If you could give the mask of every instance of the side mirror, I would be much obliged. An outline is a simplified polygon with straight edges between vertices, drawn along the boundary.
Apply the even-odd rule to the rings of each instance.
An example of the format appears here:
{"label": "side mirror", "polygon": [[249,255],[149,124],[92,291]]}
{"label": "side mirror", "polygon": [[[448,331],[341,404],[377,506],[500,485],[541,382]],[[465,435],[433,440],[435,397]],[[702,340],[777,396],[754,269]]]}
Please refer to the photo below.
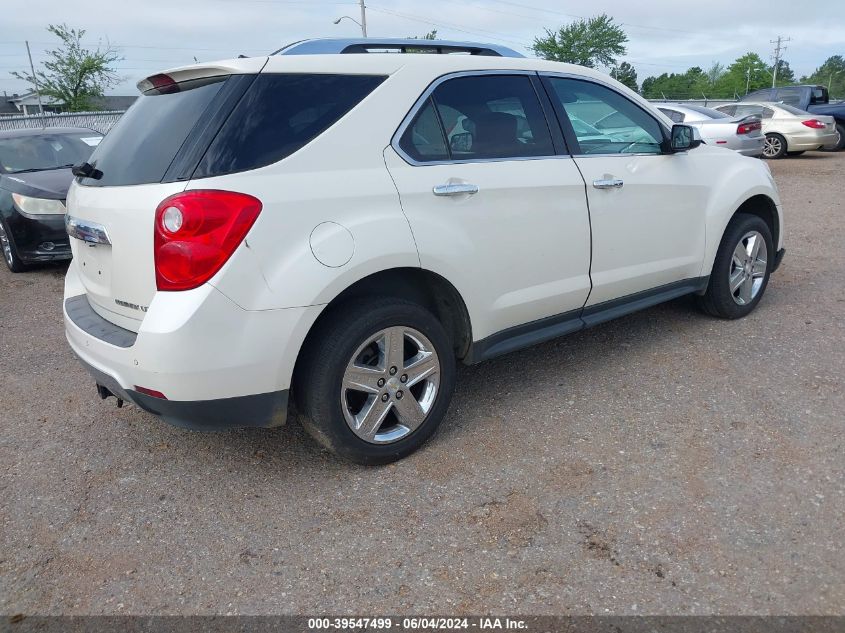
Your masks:
{"label": "side mirror", "polygon": [[700,135],[696,129],[688,125],[676,124],[672,126],[669,151],[672,153],[686,151],[698,147],[702,142]]}

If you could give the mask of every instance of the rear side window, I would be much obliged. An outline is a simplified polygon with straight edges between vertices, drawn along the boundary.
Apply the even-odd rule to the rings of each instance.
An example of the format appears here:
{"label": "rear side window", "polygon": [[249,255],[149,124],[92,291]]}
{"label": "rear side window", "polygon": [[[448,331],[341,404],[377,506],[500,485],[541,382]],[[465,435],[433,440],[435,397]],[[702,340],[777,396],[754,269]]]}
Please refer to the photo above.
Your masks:
{"label": "rear side window", "polygon": [[539,100],[529,77],[524,75],[485,75],[449,79],[436,88],[402,136],[399,145],[408,156],[419,162],[443,160],[464,161],[551,156],[555,153],[548,125]]}
{"label": "rear side window", "polygon": [[279,161],[300,149],[335,123],[385,80],[385,76],[314,74],[263,74],[258,76],[227,120],[199,163],[193,177],[201,178],[254,169]]}
{"label": "rear side window", "polygon": [[802,91],[798,88],[793,88],[787,87],[778,89],[776,100],[777,101],[793,106],[799,106],[801,102]]}
{"label": "rear side window", "polygon": [[138,99],[99,145],[88,161],[103,174],[100,179],[84,178],[79,181],[88,186],[120,186],[172,181],[213,176],[252,169],[273,163],[293,153],[322,133],[351,109],[386,78],[381,76],[302,74],[270,74],[266,75],[236,75],[185,81],[158,93],[148,92]]}
{"label": "rear side window", "polygon": [[191,131],[204,114],[226,81],[225,77],[182,82],[178,91],[162,94],[146,94],[138,98],[98,146],[88,161],[103,173],[100,179],[82,178],[80,183],[91,186],[121,186],[160,182]]}

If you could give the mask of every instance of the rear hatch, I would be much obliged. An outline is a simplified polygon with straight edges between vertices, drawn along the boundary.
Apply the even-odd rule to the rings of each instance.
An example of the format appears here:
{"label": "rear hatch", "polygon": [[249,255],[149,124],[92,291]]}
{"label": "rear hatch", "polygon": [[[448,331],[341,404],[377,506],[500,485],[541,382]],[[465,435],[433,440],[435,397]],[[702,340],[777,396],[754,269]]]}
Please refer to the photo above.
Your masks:
{"label": "rear hatch", "polygon": [[71,238],[74,259],[92,308],[106,319],[133,331],[138,331],[145,312],[156,292],[156,282],[153,241],[155,212],[159,204],[170,195],[184,190],[195,168],[224,121],[266,62],[266,58],[251,58],[173,70],[149,78],[138,85],[144,92],[106,136],[89,159],[94,177],[79,177],[68,192],[68,222],[78,221],[102,231],[105,238],[96,243]]}

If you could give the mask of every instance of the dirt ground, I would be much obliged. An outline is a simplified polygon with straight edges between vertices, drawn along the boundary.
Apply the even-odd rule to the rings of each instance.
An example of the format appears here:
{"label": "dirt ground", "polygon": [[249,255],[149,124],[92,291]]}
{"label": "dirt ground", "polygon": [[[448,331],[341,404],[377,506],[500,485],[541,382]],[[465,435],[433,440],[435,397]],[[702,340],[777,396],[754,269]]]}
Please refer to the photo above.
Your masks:
{"label": "dirt ground", "polygon": [[64,267],[52,266],[17,276],[0,269],[0,613],[57,614],[277,614],[452,614],[494,612],[533,614],[845,614],[845,336],[845,154],[808,153],[799,158],[771,162],[785,205],[788,254],[757,311],[743,321],[725,322],[702,316],[686,298],[544,345],[459,371],[458,390],[442,430],[424,450],[389,468],[362,468],[338,461],[316,447],[295,423],[277,430],[200,434],[171,427],[133,407],[118,408],[97,398],[91,379],[75,361],[64,339],[60,308]]}

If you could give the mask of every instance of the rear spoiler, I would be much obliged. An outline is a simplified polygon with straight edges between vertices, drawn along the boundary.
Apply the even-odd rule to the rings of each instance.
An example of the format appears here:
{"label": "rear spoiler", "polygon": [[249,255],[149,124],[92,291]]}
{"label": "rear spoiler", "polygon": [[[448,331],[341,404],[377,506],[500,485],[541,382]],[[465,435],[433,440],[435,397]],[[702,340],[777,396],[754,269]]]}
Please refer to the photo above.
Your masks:
{"label": "rear spoiler", "polygon": [[268,57],[256,57],[254,58],[241,58],[198,64],[173,68],[147,77],[138,82],[137,86],[140,92],[145,93],[150,91],[167,92],[170,87],[186,81],[238,74],[259,74],[267,62]]}

